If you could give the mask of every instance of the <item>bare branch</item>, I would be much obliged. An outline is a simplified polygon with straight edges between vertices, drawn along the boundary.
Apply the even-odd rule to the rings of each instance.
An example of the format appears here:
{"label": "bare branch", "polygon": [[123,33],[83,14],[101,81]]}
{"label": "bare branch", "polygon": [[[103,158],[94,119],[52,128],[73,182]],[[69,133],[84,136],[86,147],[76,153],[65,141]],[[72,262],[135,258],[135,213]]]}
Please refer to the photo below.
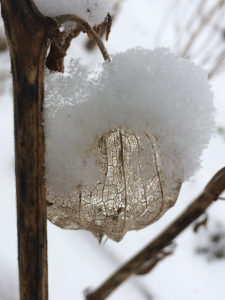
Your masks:
{"label": "bare branch", "polygon": [[[148,271],[148,267],[145,271],[144,266],[161,252],[166,247],[185,229],[205,211],[214,201],[218,199],[219,195],[225,190],[225,167],[215,174],[215,175],[210,181],[203,192],[181,215],[164,231],[155,239],[150,243],[141,251],[127,262],[98,288],[87,296],[86,300],[100,300],[104,299],[108,296],[121,284],[126,280],[133,274],[140,272]],[[158,261],[161,261],[156,259],[155,261],[153,260],[153,265],[149,264],[149,269],[155,266]]]}

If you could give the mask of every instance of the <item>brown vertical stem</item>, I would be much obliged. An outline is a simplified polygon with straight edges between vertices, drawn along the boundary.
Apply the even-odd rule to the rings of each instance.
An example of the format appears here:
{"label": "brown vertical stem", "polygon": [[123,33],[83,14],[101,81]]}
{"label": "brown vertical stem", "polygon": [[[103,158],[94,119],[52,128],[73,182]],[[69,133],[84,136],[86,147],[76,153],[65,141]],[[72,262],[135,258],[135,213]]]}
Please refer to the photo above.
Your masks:
{"label": "brown vertical stem", "polygon": [[215,174],[215,176],[211,180],[206,187],[204,192],[165,230],[155,239],[136,255],[132,258],[126,263],[110,277],[99,287],[94,291],[87,295],[86,300],[102,300],[109,296],[117,287],[129,278],[132,274],[138,274],[140,270],[142,270],[143,266],[147,263],[159,253],[167,246],[186,228],[204,212],[218,197],[225,189],[225,167]]}
{"label": "brown vertical stem", "polygon": [[19,277],[20,285],[20,300],[44,300],[48,299],[47,251],[46,214],[46,209],[44,175],[44,136],[42,110],[43,110],[43,93],[44,67],[47,48],[47,44],[48,32],[54,29],[55,24],[52,20],[41,15],[36,9],[31,1],[27,0],[1,0],[2,10],[10,52],[13,79],[14,97],[15,150],[16,162],[15,168],[16,172],[17,216],[18,238]]}

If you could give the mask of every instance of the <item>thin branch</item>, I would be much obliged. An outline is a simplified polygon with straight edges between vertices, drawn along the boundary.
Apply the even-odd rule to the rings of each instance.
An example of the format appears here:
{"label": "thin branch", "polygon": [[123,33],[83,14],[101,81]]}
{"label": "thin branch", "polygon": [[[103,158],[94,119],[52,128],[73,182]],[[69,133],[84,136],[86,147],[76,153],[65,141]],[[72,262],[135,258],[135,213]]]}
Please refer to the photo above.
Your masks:
{"label": "thin branch", "polygon": [[106,61],[110,61],[110,58],[108,53],[104,45],[104,44],[99,36],[91,27],[88,23],[88,22],[81,18],[75,15],[71,14],[66,14],[64,15],[58,16],[55,18],[58,23],[61,24],[65,23],[66,22],[74,22],[78,24],[85,32],[95,40],[103,56]]}
{"label": "thin branch", "polygon": [[87,296],[86,300],[103,300],[112,293],[115,289],[132,275],[141,271],[147,262],[148,263],[150,261],[166,247],[185,229],[205,211],[214,201],[218,199],[219,195],[225,190],[225,167],[215,174],[215,175],[210,181],[203,192],[182,214],[164,231],[155,239],[150,243],[141,251],[135,256],[126,263],[117,271],[109,278],[98,288]]}

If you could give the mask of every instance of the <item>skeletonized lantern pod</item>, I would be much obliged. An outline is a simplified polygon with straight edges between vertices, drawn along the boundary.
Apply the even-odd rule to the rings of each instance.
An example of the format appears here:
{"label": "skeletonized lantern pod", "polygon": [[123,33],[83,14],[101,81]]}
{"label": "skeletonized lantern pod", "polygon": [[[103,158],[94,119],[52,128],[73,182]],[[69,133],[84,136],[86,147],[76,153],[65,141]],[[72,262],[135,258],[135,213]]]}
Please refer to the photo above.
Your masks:
{"label": "skeletonized lantern pod", "polygon": [[206,146],[214,129],[214,108],[212,102],[212,96],[207,79],[207,75],[198,67],[186,60],[175,56],[164,49],[157,49],[153,51],[136,48],[114,56],[111,62],[104,62],[98,75],[90,74],[87,69],[76,60],[71,63],[67,75],[57,74],[48,74],[47,79],[45,110],[46,140],[46,170],[48,213],[49,220],[62,228],[89,230],[100,239],[104,234],[116,241],[120,241],[127,231],[141,229],[159,219],[176,201],[182,182],[186,180],[199,168],[200,162],[199,157]]}

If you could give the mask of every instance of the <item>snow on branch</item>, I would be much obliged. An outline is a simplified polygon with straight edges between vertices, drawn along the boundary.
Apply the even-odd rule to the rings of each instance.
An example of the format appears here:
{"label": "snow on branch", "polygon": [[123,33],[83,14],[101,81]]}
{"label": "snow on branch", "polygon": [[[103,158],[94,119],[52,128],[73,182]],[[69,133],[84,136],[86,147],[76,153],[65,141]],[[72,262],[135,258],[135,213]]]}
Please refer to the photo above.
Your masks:
{"label": "snow on branch", "polygon": [[136,48],[113,56],[111,62],[103,62],[98,73],[90,73],[86,66],[81,65],[79,61],[73,61],[65,75],[48,73],[47,78],[45,109],[46,143],[46,175],[48,195],[48,219],[60,227],[74,229],[83,228],[91,231],[100,239],[104,234],[118,242],[128,230],[140,229],[154,222],[174,204],[178,196],[181,184],[191,176],[200,166],[200,156],[214,131],[214,107],[212,101],[212,96],[205,71],[186,60],[175,56],[165,49],[148,50]]}

